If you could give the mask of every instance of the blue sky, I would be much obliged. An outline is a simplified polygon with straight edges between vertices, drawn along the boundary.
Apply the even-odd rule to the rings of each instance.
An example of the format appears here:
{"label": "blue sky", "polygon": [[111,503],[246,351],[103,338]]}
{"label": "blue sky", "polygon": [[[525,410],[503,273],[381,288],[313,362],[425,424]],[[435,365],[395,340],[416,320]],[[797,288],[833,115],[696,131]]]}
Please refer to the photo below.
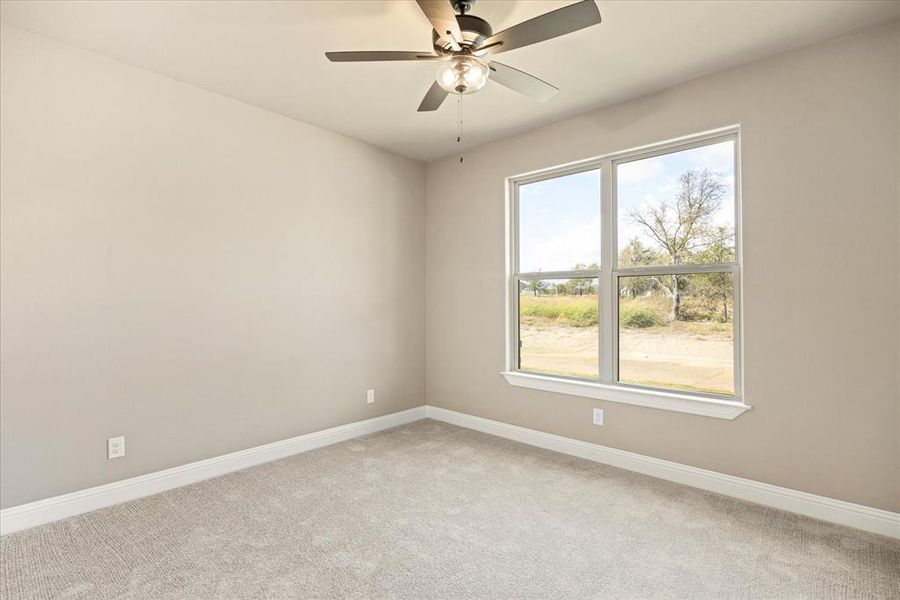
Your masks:
{"label": "blue sky", "polygon": [[628,216],[629,210],[633,208],[640,210],[648,205],[658,206],[662,201],[672,201],[678,194],[680,187],[678,179],[685,170],[707,170],[719,174],[726,187],[726,192],[720,209],[714,219],[715,224],[734,226],[734,141],[727,141],[702,147],[621,164],[617,170],[618,234],[619,251],[634,237],[638,237],[647,247],[653,247],[654,241],[639,226],[634,224]]}
{"label": "blue sky", "polygon": [[[519,195],[520,247],[520,272],[566,270],[579,263],[586,264],[600,261],[600,170],[594,170],[521,186]],[[681,173],[690,169],[707,169],[720,175],[727,188],[721,209],[714,219],[717,224],[734,226],[734,194],[733,141],[728,141],[703,147],[621,164],[617,171],[618,235],[620,250],[633,237],[639,237],[645,245],[653,247],[653,240],[628,218],[629,209],[672,200],[678,192],[678,179]]]}
{"label": "blue sky", "polygon": [[587,264],[600,262],[600,170],[594,170],[529,184],[521,187],[519,192],[520,272],[569,270],[578,263]]}

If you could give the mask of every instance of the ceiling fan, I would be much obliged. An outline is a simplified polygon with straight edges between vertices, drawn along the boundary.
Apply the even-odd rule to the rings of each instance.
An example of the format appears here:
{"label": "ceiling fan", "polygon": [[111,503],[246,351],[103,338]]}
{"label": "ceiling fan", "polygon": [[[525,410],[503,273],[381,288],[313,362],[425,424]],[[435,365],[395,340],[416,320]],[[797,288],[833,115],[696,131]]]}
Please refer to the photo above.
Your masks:
{"label": "ceiling fan", "polygon": [[527,96],[543,101],[555,94],[558,88],[527,73],[496,61],[492,57],[497,54],[557,37],[600,23],[601,17],[594,0],[582,0],[515,25],[495,34],[487,21],[469,13],[476,0],[416,0],[419,6],[432,25],[433,52],[377,51],[326,52],[326,57],[333,62],[408,61],[430,60],[442,62],[437,77],[417,109],[421,112],[437,110],[449,93],[470,94],[482,88],[489,79]]}

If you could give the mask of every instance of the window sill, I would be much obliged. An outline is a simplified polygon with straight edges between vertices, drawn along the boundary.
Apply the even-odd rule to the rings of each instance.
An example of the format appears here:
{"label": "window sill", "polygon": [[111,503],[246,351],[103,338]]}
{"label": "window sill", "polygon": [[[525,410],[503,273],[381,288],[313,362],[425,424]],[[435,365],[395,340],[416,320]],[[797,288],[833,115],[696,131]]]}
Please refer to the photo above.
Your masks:
{"label": "window sill", "polygon": [[590,382],[515,371],[504,371],[500,373],[510,384],[514,386],[646,407],[723,419],[733,420],[752,407],[738,400],[731,401],[666,391],[633,388],[624,386]]}

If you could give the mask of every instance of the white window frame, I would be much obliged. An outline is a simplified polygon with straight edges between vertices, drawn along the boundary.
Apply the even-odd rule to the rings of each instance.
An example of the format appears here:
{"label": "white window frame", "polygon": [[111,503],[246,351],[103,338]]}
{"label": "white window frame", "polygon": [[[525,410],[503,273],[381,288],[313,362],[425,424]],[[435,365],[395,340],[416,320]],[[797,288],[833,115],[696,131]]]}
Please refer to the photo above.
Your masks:
{"label": "white window frame", "polygon": [[[506,221],[507,225],[506,298],[507,315],[506,369],[500,373],[510,384],[515,386],[730,420],[750,409],[743,392],[741,282],[742,274],[741,237],[740,126],[730,126],[725,128],[507,178]],[[618,349],[616,316],[618,312],[618,277],[645,274],[659,275],[708,272],[733,272],[734,372],[735,394],[727,396],[659,388],[617,382]],[[615,165],[730,140],[734,140],[734,199],[735,259],[733,263],[618,268],[618,252]],[[596,169],[601,172],[601,269],[524,273],[518,273],[518,191],[523,185]],[[599,324],[599,379],[587,379],[519,370],[519,286],[522,279],[566,279],[574,277],[592,277],[598,280]]]}

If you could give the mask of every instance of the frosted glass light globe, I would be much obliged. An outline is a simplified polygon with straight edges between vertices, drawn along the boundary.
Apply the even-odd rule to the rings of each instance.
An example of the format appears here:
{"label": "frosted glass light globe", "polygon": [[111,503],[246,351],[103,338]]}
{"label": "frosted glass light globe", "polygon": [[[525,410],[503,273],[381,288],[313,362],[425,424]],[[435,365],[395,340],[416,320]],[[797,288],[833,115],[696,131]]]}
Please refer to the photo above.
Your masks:
{"label": "frosted glass light globe", "polygon": [[476,92],[484,86],[487,80],[489,69],[488,65],[473,56],[453,56],[448,62],[441,65],[437,77],[437,81],[442,88],[450,93],[463,94],[468,94]]}

